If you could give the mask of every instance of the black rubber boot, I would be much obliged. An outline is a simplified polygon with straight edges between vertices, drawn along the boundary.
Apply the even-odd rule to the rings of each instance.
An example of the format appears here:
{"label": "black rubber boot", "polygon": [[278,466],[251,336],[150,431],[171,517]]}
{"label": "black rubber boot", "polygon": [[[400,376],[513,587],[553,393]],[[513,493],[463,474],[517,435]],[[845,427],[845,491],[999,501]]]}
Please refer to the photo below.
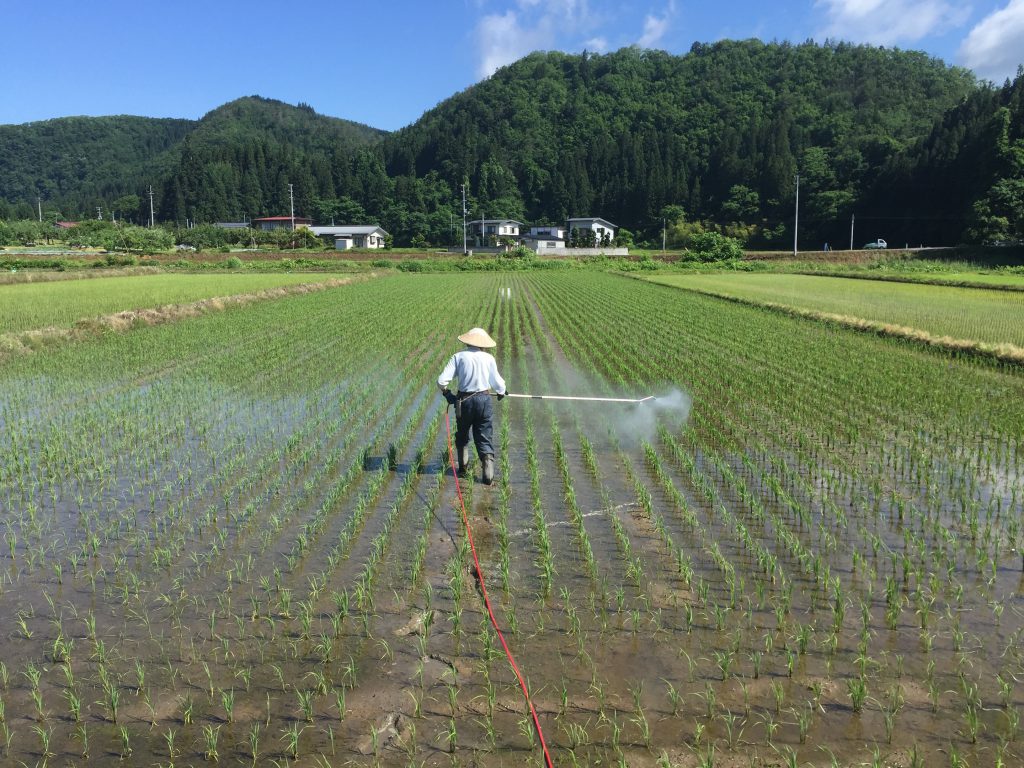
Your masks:
{"label": "black rubber boot", "polygon": [[482,472],[482,479],[484,484],[489,485],[493,482],[494,474],[494,457],[489,454],[485,454],[482,458],[482,463],[483,467]]}
{"label": "black rubber boot", "polygon": [[458,448],[458,465],[459,463],[458,473],[459,477],[466,477],[468,471],[469,457],[469,445]]}

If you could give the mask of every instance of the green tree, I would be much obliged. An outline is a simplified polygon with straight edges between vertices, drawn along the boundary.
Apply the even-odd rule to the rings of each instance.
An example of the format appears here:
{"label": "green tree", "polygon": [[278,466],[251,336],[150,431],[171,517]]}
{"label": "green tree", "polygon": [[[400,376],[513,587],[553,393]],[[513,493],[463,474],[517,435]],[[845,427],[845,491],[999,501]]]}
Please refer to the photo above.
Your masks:
{"label": "green tree", "polygon": [[136,219],[140,213],[141,200],[139,196],[134,194],[129,194],[117,198],[111,205],[112,212],[121,220],[130,219]]}
{"label": "green tree", "polygon": [[760,202],[758,192],[742,184],[735,184],[730,188],[728,197],[722,206],[722,214],[726,221],[748,221],[758,215],[760,211]]}
{"label": "green tree", "polygon": [[717,262],[742,258],[743,252],[741,245],[734,239],[715,232],[707,232],[691,236],[688,250],[694,259],[706,262]]}

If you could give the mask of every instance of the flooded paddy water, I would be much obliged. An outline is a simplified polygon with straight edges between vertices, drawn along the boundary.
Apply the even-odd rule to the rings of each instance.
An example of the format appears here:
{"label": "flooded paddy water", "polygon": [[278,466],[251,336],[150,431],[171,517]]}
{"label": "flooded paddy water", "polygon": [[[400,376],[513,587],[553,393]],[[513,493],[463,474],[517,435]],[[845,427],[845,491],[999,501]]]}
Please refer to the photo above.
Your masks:
{"label": "flooded paddy water", "polygon": [[393,277],[52,350],[0,369],[0,566],[0,702],[0,758],[14,765],[477,765],[544,765],[522,693],[485,612],[448,463],[445,415],[433,381],[465,328],[484,325],[498,341],[498,363],[513,393],[662,398],[657,406],[508,399],[496,404],[497,478],[491,487],[469,478],[461,486],[494,613],[527,681],[554,764],[651,766],[1014,765],[1024,760],[1018,740],[1022,663],[1021,374],[919,352],[897,342],[842,335],[844,355],[835,355],[836,331],[626,279],[588,274]]}

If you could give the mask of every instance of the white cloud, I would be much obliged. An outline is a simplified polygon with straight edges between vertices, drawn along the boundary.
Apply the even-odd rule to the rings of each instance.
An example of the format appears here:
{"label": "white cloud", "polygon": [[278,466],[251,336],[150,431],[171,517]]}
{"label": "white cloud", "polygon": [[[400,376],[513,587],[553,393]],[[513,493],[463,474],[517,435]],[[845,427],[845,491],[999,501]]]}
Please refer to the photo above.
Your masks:
{"label": "white cloud", "polygon": [[815,0],[815,6],[824,9],[827,20],[822,36],[882,45],[893,45],[903,42],[915,42],[929,35],[938,33],[964,24],[970,12],[969,6],[940,0]]}
{"label": "white cloud", "polygon": [[979,75],[997,82],[1015,76],[1018,66],[1024,63],[1024,0],[1009,0],[1006,6],[983,19],[971,30],[960,46],[958,55],[963,64],[972,69]]}
{"label": "white cloud", "polygon": [[[590,51],[602,53],[619,46],[634,43],[642,47],[659,47],[675,21],[677,0],[645,0],[647,12],[642,15],[634,9],[626,9],[621,0],[490,0],[491,12],[482,15],[472,33],[472,39],[478,53],[478,76],[488,77],[501,67],[511,63],[536,50]],[[643,27],[638,36],[634,25],[643,18]],[[471,0],[476,3],[488,0]]]}
{"label": "white cloud", "polygon": [[535,50],[556,48],[564,28],[587,29],[588,13],[587,0],[516,0],[515,7],[504,12],[485,15],[479,21],[474,37],[479,53],[478,74],[482,77],[488,77],[500,67],[510,63]]}
{"label": "white cloud", "polygon": [[643,33],[636,43],[641,47],[648,48],[657,46],[667,30],[668,24],[668,19],[664,17],[658,17],[651,15],[647,15],[644,22],[644,29]]}
{"label": "white cloud", "polygon": [[649,14],[645,16],[643,33],[637,41],[637,45],[644,48],[657,47],[669,29],[673,17],[675,13],[675,0],[671,0],[662,15]]}
{"label": "white cloud", "polygon": [[524,28],[518,14],[511,10],[503,14],[492,14],[484,16],[479,23],[474,38],[477,44],[480,56],[477,73],[482,77],[490,76],[499,68],[516,60],[531,50],[531,34]]}

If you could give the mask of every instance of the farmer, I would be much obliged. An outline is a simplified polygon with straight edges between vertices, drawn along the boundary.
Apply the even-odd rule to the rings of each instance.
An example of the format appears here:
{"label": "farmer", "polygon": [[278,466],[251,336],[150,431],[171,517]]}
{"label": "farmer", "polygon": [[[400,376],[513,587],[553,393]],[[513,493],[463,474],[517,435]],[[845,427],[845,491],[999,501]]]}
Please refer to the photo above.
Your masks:
{"label": "farmer", "polygon": [[[457,338],[467,346],[452,356],[438,378],[438,384],[449,404],[455,405],[457,425],[455,443],[458,452],[459,476],[465,478],[469,459],[469,435],[471,428],[477,452],[482,464],[482,479],[485,484],[492,484],[494,473],[494,448],[492,438],[493,427],[492,422],[493,406],[489,391],[493,388],[499,401],[506,395],[506,385],[498,371],[493,355],[483,350],[496,347],[496,343],[483,328],[473,328]],[[447,387],[453,380],[458,392],[454,395]]]}

